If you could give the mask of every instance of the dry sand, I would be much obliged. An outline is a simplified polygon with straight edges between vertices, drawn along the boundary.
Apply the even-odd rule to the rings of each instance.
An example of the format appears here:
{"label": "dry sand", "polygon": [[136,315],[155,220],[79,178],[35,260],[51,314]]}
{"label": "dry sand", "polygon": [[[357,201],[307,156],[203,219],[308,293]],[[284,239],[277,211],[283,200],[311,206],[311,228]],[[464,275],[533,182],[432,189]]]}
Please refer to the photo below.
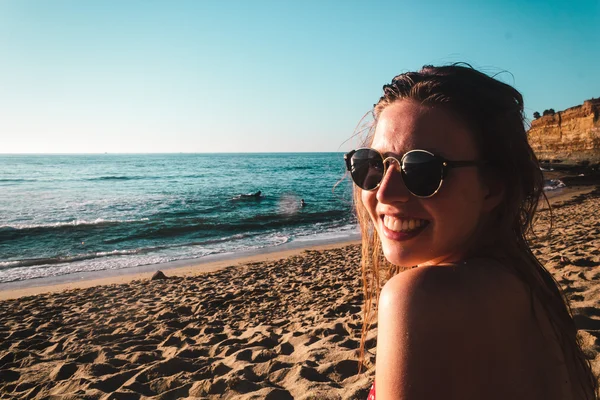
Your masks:
{"label": "dry sand", "polygon": [[372,373],[357,375],[358,363],[357,350],[361,325],[360,309],[362,300],[359,278],[359,245],[352,245],[329,250],[312,250],[277,261],[256,262],[195,276],[171,277],[166,280],[136,280],[130,283],[68,290],[0,302],[0,391],[6,398],[45,398],[50,395],[71,393],[71,398],[178,398],[182,397],[215,398],[365,398]]}
{"label": "dry sand", "polygon": [[588,189],[573,196],[565,196],[551,199],[553,219],[553,226],[550,235],[545,235],[548,231],[550,214],[547,210],[540,212],[536,230],[539,236],[533,243],[532,248],[534,253],[551,273],[560,285],[569,300],[576,324],[586,353],[591,362],[595,375],[600,377],[600,186],[592,190]]}
{"label": "dry sand", "polygon": [[[359,375],[357,350],[360,338],[362,297],[359,273],[359,244],[330,249],[310,250],[278,260],[248,262],[209,273],[195,274],[190,270],[164,280],[138,279],[127,283],[72,289],[0,301],[0,398],[113,399],[233,398],[248,399],[366,399],[374,373],[374,355],[367,353],[365,373]],[[586,350],[596,370],[600,372],[600,243],[599,190],[555,199],[553,235],[535,239],[534,250],[564,288],[572,303],[574,313]],[[540,232],[544,232],[549,212],[540,212]],[[374,349],[376,328],[370,334],[367,348]]]}

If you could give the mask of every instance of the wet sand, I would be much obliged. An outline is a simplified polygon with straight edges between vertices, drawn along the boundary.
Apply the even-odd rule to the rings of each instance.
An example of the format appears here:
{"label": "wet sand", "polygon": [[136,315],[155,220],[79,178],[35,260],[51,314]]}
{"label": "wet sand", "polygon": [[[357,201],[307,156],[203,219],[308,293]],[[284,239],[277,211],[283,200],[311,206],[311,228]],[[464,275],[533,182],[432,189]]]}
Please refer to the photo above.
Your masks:
{"label": "wet sand", "polygon": [[[95,287],[97,283],[69,283],[70,287],[35,295],[31,292],[12,294],[16,299],[0,301],[0,398],[123,399],[221,398],[250,399],[365,399],[374,375],[375,327],[368,337],[364,373],[358,374],[358,346],[360,338],[362,294],[359,269],[360,245],[351,244],[291,253],[267,259],[229,261],[210,272],[199,272],[193,269],[164,271],[169,279],[150,280],[149,276],[117,277],[122,280]],[[534,251],[563,287],[570,301],[581,336],[596,373],[600,372],[600,219],[599,212],[600,190],[589,187],[584,191],[553,199],[554,227],[551,236],[543,237],[548,227],[548,211],[541,211],[537,232],[541,235],[532,242]]]}

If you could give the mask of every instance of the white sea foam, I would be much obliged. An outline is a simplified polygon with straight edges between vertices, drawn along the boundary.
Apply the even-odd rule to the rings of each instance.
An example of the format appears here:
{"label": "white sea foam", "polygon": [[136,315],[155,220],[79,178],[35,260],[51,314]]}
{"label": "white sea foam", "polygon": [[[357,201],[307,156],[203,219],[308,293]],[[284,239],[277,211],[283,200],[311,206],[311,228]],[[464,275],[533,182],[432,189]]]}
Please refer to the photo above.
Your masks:
{"label": "white sea foam", "polygon": [[211,252],[197,248],[196,251],[188,252],[183,252],[173,249],[145,254],[137,255],[133,258],[131,254],[116,252],[108,252],[113,255],[110,257],[102,257],[71,262],[55,264],[46,264],[31,266],[25,266],[6,269],[0,269],[0,283],[24,280],[59,276],[81,272],[89,272],[107,270],[114,270],[169,262],[189,258],[199,258],[211,254]]}
{"label": "white sea foam", "polygon": [[550,191],[566,187],[566,185],[561,180],[557,179],[553,179],[549,180],[545,180],[543,190],[546,191]]}
{"label": "white sea foam", "polygon": [[48,223],[38,224],[20,224],[18,223],[14,224],[10,224],[0,225],[0,228],[24,229],[45,228],[53,228],[67,226],[84,226],[93,225],[108,224],[127,223],[148,221],[150,218],[132,219],[126,219],[122,220],[116,219],[111,219],[97,218],[94,220],[89,220],[77,219],[69,221],[61,222]]}

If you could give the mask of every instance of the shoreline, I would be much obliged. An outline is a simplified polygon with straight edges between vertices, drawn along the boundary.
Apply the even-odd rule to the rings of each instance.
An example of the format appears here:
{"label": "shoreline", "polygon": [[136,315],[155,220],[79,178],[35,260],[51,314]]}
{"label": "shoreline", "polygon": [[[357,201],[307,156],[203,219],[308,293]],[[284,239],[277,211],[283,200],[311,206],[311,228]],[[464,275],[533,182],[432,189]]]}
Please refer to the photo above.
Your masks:
{"label": "shoreline", "polygon": [[0,283],[0,300],[14,299],[46,293],[54,293],[67,290],[88,288],[96,286],[130,283],[135,280],[150,279],[154,273],[160,270],[170,277],[175,276],[182,277],[217,271],[230,266],[237,266],[250,263],[274,261],[300,254],[306,251],[319,251],[332,249],[360,243],[360,235],[347,235],[345,238],[297,241],[278,246],[232,253],[224,253],[212,255],[196,259],[179,260],[166,263],[152,264],[121,269],[80,272],[71,274],[5,283]]}
{"label": "shoreline", "polygon": [[[569,187],[562,188],[547,192],[546,193],[549,202],[552,207],[560,207],[565,204],[579,197],[580,196],[584,196],[595,191],[596,190],[600,189],[600,183],[595,185],[581,185]],[[547,210],[549,208],[542,197],[538,210],[539,211]]]}
{"label": "shoreline", "polygon": [[[360,243],[360,233],[353,233],[343,237],[308,239],[283,244],[283,245],[230,253],[223,253],[211,255],[200,258],[179,260],[165,263],[151,264],[119,269],[79,272],[63,275],[2,283],[0,283],[0,300],[13,299],[47,293],[54,293],[67,290],[105,285],[129,283],[134,280],[149,279],[158,270],[163,271],[168,276],[188,276],[217,271],[230,266],[238,266],[249,263],[279,260],[303,253],[308,250],[325,250],[343,247],[350,244]],[[546,193],[548,200],[553,207],[560,207],[566,203],[597,190],[600,186],[596,184],[560,188]],[[542,199],[539,211],[547,210],[547,206]]]}

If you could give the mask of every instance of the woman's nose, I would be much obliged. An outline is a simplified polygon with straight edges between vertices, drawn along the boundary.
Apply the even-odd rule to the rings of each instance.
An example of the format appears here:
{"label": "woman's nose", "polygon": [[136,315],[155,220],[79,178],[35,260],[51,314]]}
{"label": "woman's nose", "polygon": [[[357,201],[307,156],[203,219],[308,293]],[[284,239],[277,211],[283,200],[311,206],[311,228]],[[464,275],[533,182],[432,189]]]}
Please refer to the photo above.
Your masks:
{"label": "woman's nose", "polygon": [[404,202],[408,201],[411,195],[404,183],[402,178],[399,163],[393,160],[388,162],[387,169],[378,188],[376,197],[379,202],[384,203],[391,203],[399,201]]}

